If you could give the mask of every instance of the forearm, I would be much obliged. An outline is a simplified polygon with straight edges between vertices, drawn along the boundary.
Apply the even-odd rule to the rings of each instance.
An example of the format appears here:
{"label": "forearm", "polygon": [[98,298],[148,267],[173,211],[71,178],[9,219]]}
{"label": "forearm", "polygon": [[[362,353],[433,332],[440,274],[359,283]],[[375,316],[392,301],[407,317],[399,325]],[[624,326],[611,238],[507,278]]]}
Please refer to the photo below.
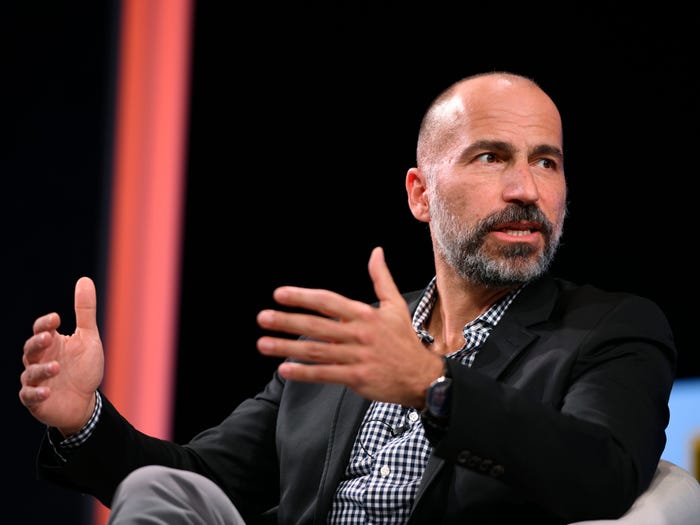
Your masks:
{"label": "forearm", "polygon": [[103,395],[101,414],[91,434],[85,442],[74,448],[66,449],[60,447],[55,438],[51,443],[48,432],[41,445],[37,465],[39,477],[68,488],[92,495],[105,505],[109,506],[114,491],[121,480],[131,471],[146,464],[161,464],[194,470],[196,461],[184,448],[169,442],[148,436],[135,429],[111,404]]}

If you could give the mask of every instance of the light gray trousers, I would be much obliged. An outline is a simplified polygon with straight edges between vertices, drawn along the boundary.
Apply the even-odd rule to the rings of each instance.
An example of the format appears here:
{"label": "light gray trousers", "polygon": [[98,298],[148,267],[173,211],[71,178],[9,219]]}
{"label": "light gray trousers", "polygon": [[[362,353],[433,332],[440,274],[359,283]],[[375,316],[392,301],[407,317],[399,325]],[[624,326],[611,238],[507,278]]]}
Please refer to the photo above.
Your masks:
{"label": "light gray trousers", "polygon": [[159,466],[153,465],[140,468],[132,472],[121,482],[116,491],[112,502],[108,525],[246,525],[233,504],[222,490],[213,482],[207,478],[196,473]]}

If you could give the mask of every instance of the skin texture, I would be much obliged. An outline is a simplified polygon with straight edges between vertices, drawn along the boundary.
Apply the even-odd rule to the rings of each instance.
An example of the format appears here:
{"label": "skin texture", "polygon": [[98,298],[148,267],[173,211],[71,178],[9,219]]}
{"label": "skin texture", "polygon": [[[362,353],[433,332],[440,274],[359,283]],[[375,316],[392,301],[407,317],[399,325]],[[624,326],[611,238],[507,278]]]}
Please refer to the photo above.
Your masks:
{"label": "skin texture", "polygon": [[[280,375],[293,380],[344,384],[366,398],[422,408],[428,385],[443,372],[442,356],[463,347],[462,328],[508,292],[545,270],[556,249],[566,213],[566,186],[563,168],[562,130],[559,112],[550,98],[534,82],[510,74],[494,73],[462,80],[441,95],[427,113],[420,130],[416,166],[408,170],[405,181],[409,208],[416,219],[429,224],[433,242],[438,298],[427,327],[436,340],[427,350],[416,336],[406,304],[391,275],[380,246],[370,254],[368,269],[379,307],[350,299],[329,290],[282,286],[272,293],[280,308],[260,311],[257,320],[262,329],[310,338],[292,339],[264,335],[256,345],[261,354],[314,362],[310,364],[284,362],[279,366]],[[66,436],[78,431],[89,419],[95,404],[95,392],[103,380],[104,355],[96,320],[96,295],[94,283],[87,276],[77,280],[75,292],[76,332],[70,336],[59,333],[60,316],[53,312],[35,320],[31,337],[25,341],[19,398],[33,416],[46,425],[57,427]],[[303,309],[293,313],[284,308]]]}

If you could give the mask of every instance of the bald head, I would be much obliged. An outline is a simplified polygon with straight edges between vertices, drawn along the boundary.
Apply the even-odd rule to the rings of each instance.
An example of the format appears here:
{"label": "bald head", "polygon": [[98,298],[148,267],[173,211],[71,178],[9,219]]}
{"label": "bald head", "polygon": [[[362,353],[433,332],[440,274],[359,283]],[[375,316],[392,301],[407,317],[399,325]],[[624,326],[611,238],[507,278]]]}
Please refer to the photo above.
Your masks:
{"label": "bald head", "polygon": [[480,122],[503,120],[510,123],[515,122],[524,127],[531,126],[534,132],[538,126],[545,125],[557,130],[561,145],[561,119],[557,107],[548,95],[532,80],[523,76],[507,72],[492,72],[478,74],[459,80],[441,93],[430,105],[421,123],[417,145],[417,165],[430,175],[434,164],[446,160],[465,138],[464,127],[478,126]]}

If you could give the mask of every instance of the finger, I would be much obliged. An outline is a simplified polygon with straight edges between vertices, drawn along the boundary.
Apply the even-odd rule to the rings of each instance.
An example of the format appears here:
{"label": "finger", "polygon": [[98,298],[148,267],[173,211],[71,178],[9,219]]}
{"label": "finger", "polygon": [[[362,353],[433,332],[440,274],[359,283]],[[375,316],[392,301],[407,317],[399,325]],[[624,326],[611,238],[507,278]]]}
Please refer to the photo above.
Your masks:
{"label": "finger", "polygon": [[373,284],[375,293],[380,302],[390,301],[403,300],[400,292],[390,272],[385,260],[383,248],[379,247],[375,247],[371,253],[368,265],[369,274]]}
{"label": "finger", "polygon": [[282,305],[310,310],[317,312],[325,316],[338,319],[345,319],[354,318],[366,308],[369,306],[364,303],[353,300],[332,291],[321,289],[313,289],[289,286],[284,286],[276,289],[273,293],[273,297],[275,301]]}
{"label": "finger", "polygon": [[55,376],[59,370],[59,364],[56,360],[51,362],[42,364],[32,364],[27,366],[20,376],[21,383],[26,386],[36,386],[45,381]]}
{"label": "finger", "polygon": [[340,367],[334,364],[311,364],[313,365],[284,361],[278,368],[279,373],[287,379],[308,382],[342,384],[350,387],[353,378],[344,367]]}
{"label": "finger", "polygon": [[26,340],[23,349],[23,362],[25,366],[29,363],[39,358],[41,352],[50,346],[52,335],[48,332],[44,331],[36,334]]}
{"label": "finger", "polygon": [[283,312],[268,309],[260,312],[257,317],[257,321],[260,327],[269,330],[291,334],[299,336],[303,335],[308,337],[330,341],[337,341],[344,340],[348,338],[349,333],[345,325],[336,320],[314,315]]}
{"label": "finger", "polygon": [[76,282],[75,291],[75,305],[76,327],[80,329],[97,329],[96,308],[96,294],[94,282],[89,277],[82,277]]}
{"label": "finger", "polygon": [[345,345],[336,345],[320,341],[304,339],[303,340],[297,339],[294,340],[267,336],[262,336],[257,343],[257,348],[263,355],[276,357],[291,358],[307,362],[334,364],[343,364],[354,362],[353,355],[349,348]]}
{"label": "finger", "polygon": [[32,386],[23,386],[19,392],[19,398],[21,403],[27,408],[31,408],[41,402],[46,400],[49,396],[50,391],[49,387],[43,386],[34,387]]}
{"label": "finger", "polygon": [[38,318],[34,321],[32,329],[34,334],[38,334],[42,332],[46,332],[58,329],[60,325],[60,318],[57,313],[53,312],[45,315]]}

